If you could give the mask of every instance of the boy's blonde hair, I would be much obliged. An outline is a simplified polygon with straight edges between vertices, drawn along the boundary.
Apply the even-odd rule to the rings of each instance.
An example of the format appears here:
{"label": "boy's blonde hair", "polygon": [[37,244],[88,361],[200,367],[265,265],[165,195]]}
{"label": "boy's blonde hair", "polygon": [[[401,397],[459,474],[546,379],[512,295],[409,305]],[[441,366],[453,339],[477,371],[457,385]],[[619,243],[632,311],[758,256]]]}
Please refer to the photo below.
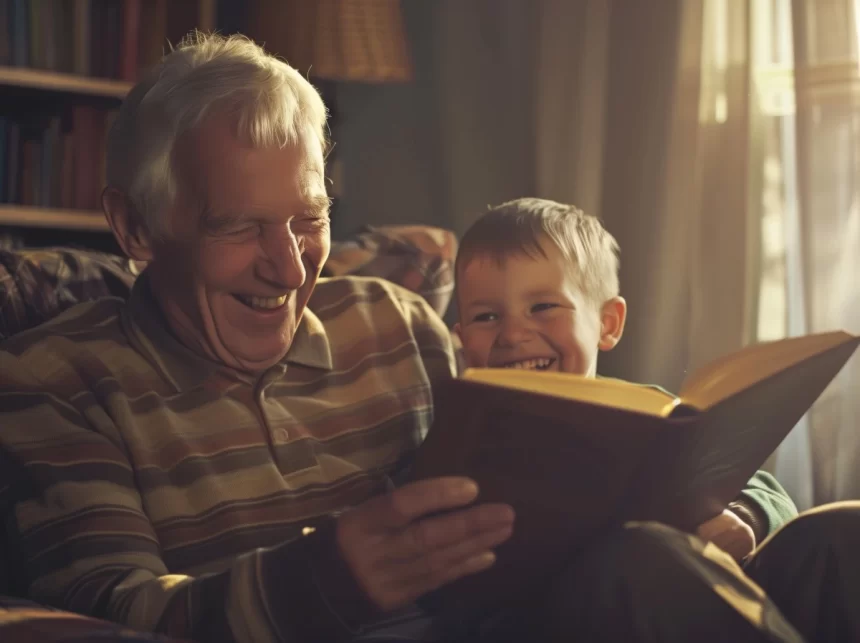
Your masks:
{"label": "boy's blonde hair", "polygon": [[584,295],[599,305],[619,294],[619,247],[613,236],[607,232],[598,218],[585,213],[577,207],[539,198],[521,198],[491,208],[470,227],[462,238],[456,260],[455,273],[459,280],[462,269],[475,258],[481,256],[489,257],[501,265],[510,255],[523,254],[535,258],[546,258],[546,252],[540,243],[547,239],[559,249],[573,270]]}

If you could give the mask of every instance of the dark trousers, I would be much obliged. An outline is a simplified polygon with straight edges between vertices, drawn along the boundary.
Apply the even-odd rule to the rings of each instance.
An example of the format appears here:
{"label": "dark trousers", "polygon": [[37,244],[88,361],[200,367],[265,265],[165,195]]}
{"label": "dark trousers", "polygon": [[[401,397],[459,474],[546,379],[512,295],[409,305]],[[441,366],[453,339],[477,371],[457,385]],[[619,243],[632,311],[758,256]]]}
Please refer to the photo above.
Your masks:
{"label": "dark trousers", "polygon": [[804,513],[767,539],[745,565],[746,574],[761,586],[786,617],[808,643],[860,642],[860,501],[848,501],[823,506]]}
{"label": "dark trousers", "polygon": [[670,642],[723,643],[771,642],[820,643],[860,641],[860,501],[826,506],[802,515],[768,538],[742,568],[722,551],[694,537],[655,523],[632,523],[610,535],[604,542],[588,549],[532,604],[523,604],[465,633],[441,630],[438,623],[426,617],[406,617],[361,637],[361,641],[420,641],[502,643],[526,642],[571,643],[666,643]]}

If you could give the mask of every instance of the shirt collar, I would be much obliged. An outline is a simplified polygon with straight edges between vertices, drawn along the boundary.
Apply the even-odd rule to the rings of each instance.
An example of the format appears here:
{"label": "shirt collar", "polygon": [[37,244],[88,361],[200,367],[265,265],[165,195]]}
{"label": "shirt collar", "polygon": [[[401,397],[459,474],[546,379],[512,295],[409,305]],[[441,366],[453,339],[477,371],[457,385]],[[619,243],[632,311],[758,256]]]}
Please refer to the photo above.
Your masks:
{"label": "shirt collar", "polygon": [[[149,357],[172,382],[179,391],[192,388],[217,372],[226,372],[235,377],[246,380],[257,379],[195,353],[179,341],[169,329],[168,323],[151,291],[148,275],[145,270],[135,282],[123,314],[123,324],[136,348]],[[330,343],[323,324],[313,312],[306,308],[300,321],[288,353],[275,368],[281,368],[285,365],[296,365],[330,371],[333,367]]]}

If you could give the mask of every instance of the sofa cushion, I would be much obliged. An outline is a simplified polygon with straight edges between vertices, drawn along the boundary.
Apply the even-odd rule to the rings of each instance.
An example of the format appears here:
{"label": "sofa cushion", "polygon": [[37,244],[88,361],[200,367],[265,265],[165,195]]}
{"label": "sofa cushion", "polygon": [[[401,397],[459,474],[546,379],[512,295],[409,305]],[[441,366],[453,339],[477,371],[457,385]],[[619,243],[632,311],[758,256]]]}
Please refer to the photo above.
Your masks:
{"label": "sofa cushion", "polygon": [[353,238],[333,244],[332,251],[322,273],[327,276],[342,276],[347,275],[383,278],[422,295],[440,316],[444,316],[450,302],[454,288],[454,262],[457,250],[457,240],[455,234],[448,230],[427,226],[411,226],[363,227]]}

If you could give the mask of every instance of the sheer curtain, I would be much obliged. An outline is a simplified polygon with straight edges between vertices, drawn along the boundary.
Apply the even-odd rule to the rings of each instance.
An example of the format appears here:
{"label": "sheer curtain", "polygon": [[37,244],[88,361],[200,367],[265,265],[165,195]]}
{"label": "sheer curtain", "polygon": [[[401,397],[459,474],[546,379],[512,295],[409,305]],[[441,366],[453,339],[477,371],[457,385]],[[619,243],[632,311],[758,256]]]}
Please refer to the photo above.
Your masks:
{"label": "sheer curtain", "polygon": [[[773,227],[771,243],[763,249],[776,266],[782,263],[782,282],[762,280],[762,305],[769,290],[773,307],[761,306],[760,325],[765,334],[793,334],[841,329],[860,334],[860,286],[855,282],[860,272],[860,78],[858,47],[860,3],[856,0],[796,0],[791,4],[796,111],[785,123],[781,148],[774,161],[774,183],[783,182],[782,213],[776,207],[767,223]],[[860,370],[860,360],[853,359],[776,454],[774,471],[803,506],[860,496]]]}
{"label": "sheer curtain", "polygon": [[[603,372],[639,381],[654,381],[676,390],[689,371],[748,343],[835,329],[860,332],[860,196],[860,57],[858,53],[859,0],[670,0],[649,4],[614,2],[611,21],[600,211],[622,246],[622,284],[632,309],[624,342],[603,363]],[[860,495],[860,358],[853,359],[768,463],[802,508]],[[652,13],[659,12],[659,27],[652,23]]]}
{"label": "sheer curtain", "polygon": [[[697,157],[701,175],[700,230],[696,265],[705,271],[704,278],[693,279],[690,367],[746,343],[837,329],[860,333],[860,289],[854,280],[860,275],[860,61],[858,54],[858,0],[704,0],[702,50],[701,127]],[[840,499],[860,497],[860,395],[860,360],[854,358],[795,429],[768,464],[802,509]],[[727,256],[744,263],[732,266],[725,261]]]}

